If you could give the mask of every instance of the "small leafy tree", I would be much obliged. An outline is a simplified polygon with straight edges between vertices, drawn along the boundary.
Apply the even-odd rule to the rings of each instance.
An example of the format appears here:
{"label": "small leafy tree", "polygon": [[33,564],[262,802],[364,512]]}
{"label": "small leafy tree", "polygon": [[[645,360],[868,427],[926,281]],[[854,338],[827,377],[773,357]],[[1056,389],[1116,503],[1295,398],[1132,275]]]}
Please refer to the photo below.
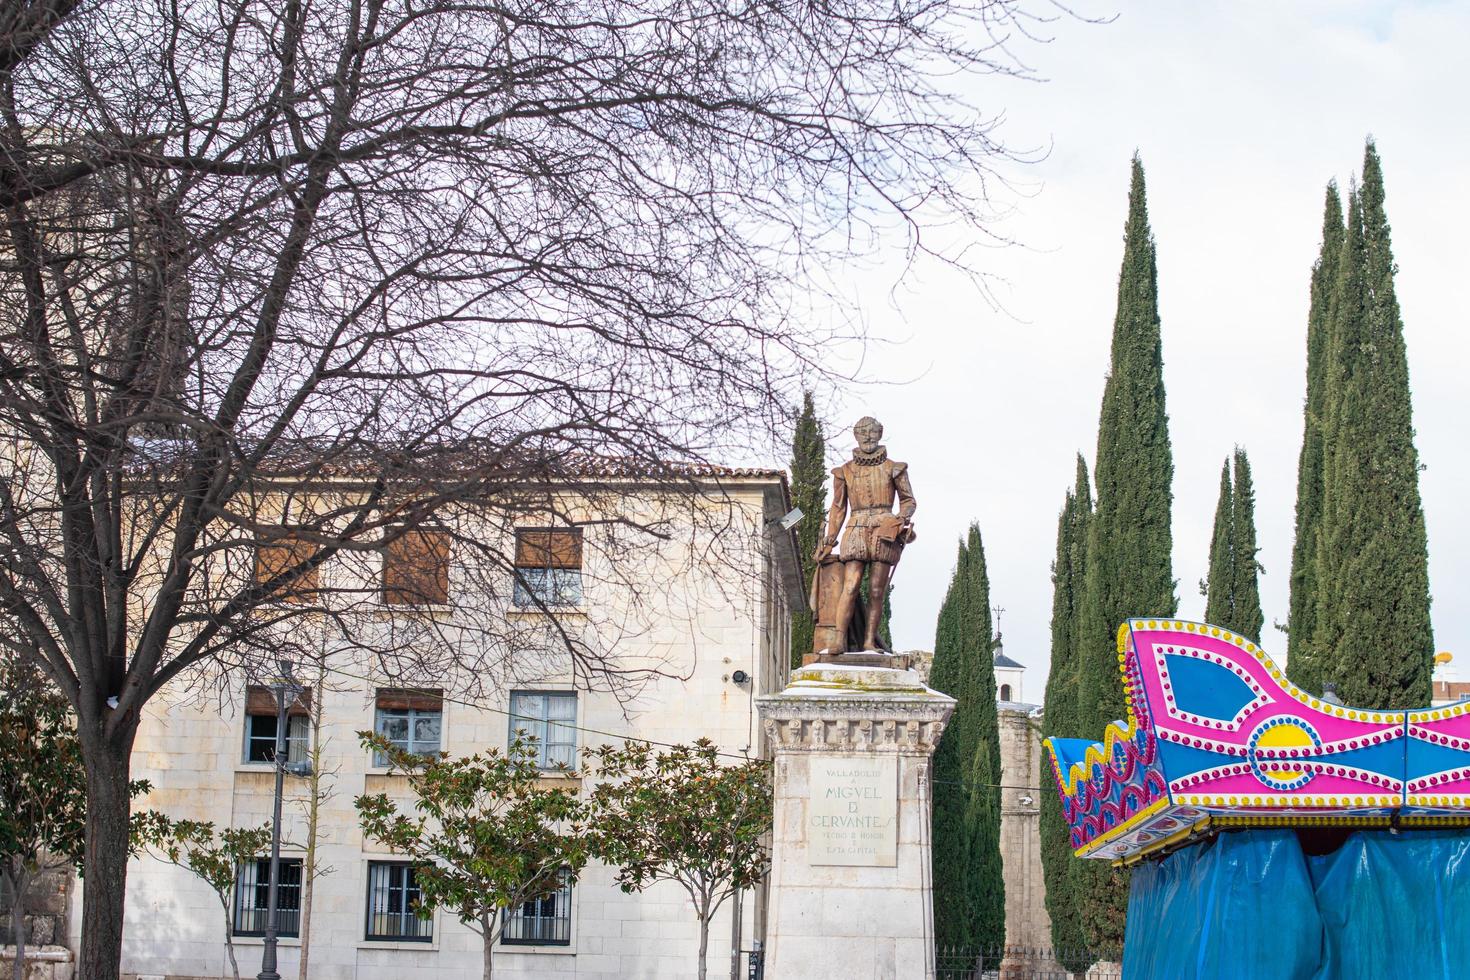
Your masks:
{"label": "small leafy tree", "polygon": [[426,920],[438,906],[449,909],[482,937],[484,980],[492,978],[493,954],[509,910],[556,892],[569,879],[575,881],[589,857],[583,823],[584,807],[574,783],[554,778],[576,776],[576,772],[559,764],[550,775],[539,767],[533,739],[516,738],[503,754],[495,749],[458,759],[407,754],[377,733],[359,732],[362,745],[387,757],[391,772],[406,775],[416,798],[409,814],[385,793],[361,795],[354,801],[365,836],[413,859],[421,897],[415,913]]}
{"label": "small leafy tree", "polygon": [[270,847],[271,831],[269,824],[254,828],[225,828],[217,832],[213,823],[186,819],[172,821],[163,813],[149,812],[142,815],[138,833],[140,843],[151,850],[161,859],[190,871],[211,887],[220,901],[225,919],[226,950],[235,980],[241,980],[233,944],[230,899],[240,864],[255,857]]}
{"label": "small leafy tree", "polygon": [[[42,874],[80,864],[83,849],[87,782],[81,752],[68,702],[32,664],[17,655],[0,656],[0,873],[13,895],[10,912],[16,953],[12,967],[14,980],[21,980],[25,973],[26,929],[26,902],[30,887]],[[129,783],[131,797],[150,789],[146,780]]]}
{"label": "small leafy tree", "polygon": [[617,882],[625,893],[638,892],[658,881],[674,881],[690,895],[700,927],[698,978],[705,980],[710,919],[737,890],[752,887],[764,879],[770,865],[769,836],[774,815],[770,763],[761,759],[730,766],[720,764],[716,745],[702,738],[692,746],[677,746],[658,754],[646,743],[631,742],[621,747],[604,746],[586,753],[593,760],[600,780],[588,799],[593,854],[617,868]]}

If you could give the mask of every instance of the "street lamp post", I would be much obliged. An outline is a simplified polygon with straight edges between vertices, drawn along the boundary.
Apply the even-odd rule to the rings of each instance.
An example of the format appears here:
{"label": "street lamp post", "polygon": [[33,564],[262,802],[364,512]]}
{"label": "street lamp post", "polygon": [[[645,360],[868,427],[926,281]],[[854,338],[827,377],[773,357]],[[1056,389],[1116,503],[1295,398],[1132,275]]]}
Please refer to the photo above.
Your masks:
{"label": "street lamp post", "polygon": [[278,661],[281,676],[271,686],[277,702],[277,728],[274,761],[275,778],[270,862],[269,869],[266,929],[263,946],[262,967],[256,980],[282,980],[277,968],[278,922],[278,895],[280,864],[280,845],[284,779],[288,758],[287,726],[289,709],[304,692],[304,687],[293,677],[291,661],[283,659]]}

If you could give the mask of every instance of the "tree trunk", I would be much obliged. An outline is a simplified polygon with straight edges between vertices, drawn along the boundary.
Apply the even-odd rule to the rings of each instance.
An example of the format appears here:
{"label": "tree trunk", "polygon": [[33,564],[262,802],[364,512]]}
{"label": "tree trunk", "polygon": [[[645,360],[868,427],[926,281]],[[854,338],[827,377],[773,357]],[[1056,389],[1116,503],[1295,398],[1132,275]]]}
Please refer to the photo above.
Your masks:
{"label": "tree trunk", "polygon": [[[12,970],[12,980],[23,980],[26,939],[25,926],[25,903],[31,877],[22,870],[9,875],[12,886],[13,896],[10,912],[15,952]],[[16,861],[19,865],[24,860],[17,858]]]}
{"label": "tree trunk", "polygon": [[741,980],[741,956],[743,919],[742,914],[742,891],[737,888],[732,888],[728,894],[732,897],[731,938],[731,954],[730,980]]}
{"label": "tree trunk", "polygon": [[482,915],[481,920],[483,943],[483,971],[482,980],[492,980],[494,945],[496,936],[494,927],[495,917]]}
{"label": "tree trunk", "polygon": [[710,916],[706,914],[700,916],[700,935],[698,959],[698,969],[697,974],[698,980],[707,980],[707,965],[706,960],[709,935]]}
{"label": "tree trunk", "polygon": [[233,945],[231,912],[227,896],[223,894],[220,897],[224,910],[225,928],[225,940],[227,956],[230,964],[234,980],[241,980],[237,961]]}
{"label": "tree trunk", "polygon": [[319,666],[317,673],[311,715],[310,753],[311,773],[308,782],[307,843],[303,863],[300,911],[300,936],[298,980],[309,980],[309,963],[314,885],[317,874],[317,849],[320,812],[323,801],[321,786],[323,748],[321,738],[326,682],[326,670]]}
{"label": "tree trunk", "polygon": [[87,777],[87,805],[85,831],[81,944],[77,975],[92,980],[119,980],[129,837],[130,799],[129,795],[130,753],[136,729],[130,726],[108,739],[81,726],[83,754]]}
{"label": "tree trunk", "polygon": [[315,877],[317,824],[319,806],[317,797],[315,767],[314,761],[314,773],[310,790],[311,796],[307,843],[302,870],[302,886],[300,904],[299,961],[298,980],[308,980],[309,959],[311,939],[311,917]]}

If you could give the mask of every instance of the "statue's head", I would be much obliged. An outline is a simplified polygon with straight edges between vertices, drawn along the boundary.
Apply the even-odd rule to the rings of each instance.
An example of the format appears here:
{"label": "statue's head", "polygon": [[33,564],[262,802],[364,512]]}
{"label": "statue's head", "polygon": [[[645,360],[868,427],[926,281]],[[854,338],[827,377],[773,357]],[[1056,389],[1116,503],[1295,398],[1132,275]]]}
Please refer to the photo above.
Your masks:
{"label": "statue's head", "polygon": [[854,425],[853,434],[860,450],[866,453],[871,453],[877,449],[883,437],[883,427],[878,420],[870,416],[865,416]]}

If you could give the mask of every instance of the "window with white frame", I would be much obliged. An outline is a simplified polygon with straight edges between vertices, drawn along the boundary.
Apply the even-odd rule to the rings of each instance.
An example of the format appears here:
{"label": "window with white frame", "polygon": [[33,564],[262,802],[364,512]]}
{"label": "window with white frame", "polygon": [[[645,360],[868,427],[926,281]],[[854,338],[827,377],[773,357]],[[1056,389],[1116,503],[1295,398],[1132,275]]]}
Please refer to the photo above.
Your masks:
{"label": "window with white frame", "polygon": [[372,941],[432,942],[432,919],[420,918],[417,912],[421,897],[416,869],[410,862],[374,862],[368,865],[367,915],[364,939]]}
{"label": "window with white frame", "polygon": [[[375,730],[401,751],[430,757],[437,756],[441,749],[443,699],[441,690],[417,689],[381,689],[376,693]],[[380,752],[375,754],[374,765],[383,766],[388,765],[388,758]]]}
{"label": "window with white frame", "polygon": [[570,945],[572,884],[569,875],[564,875],[560,887],[552,893],[522,904],[507,914],[502,935],[502,943],[512,945]]}
{"label": "window with white frame", "polygon": [[516,530],[514,573],[513,604],[519,607],[558,606],[579,606],[582,601],[582,529],[523,528]]}
{"label": "window with white frame", "polygon": [[521,691],[512,693],[510,707],[510,736],[513,741],[518,734],[532,739],[539,768],[550,770],[563,766],[574,768],[577,760],[576,717],[577,699],[576,692],[556,691]]}
{"label": "window with white frame", "polygon": [[[266,932],[268,915],[270,858],[260,857],[241,862],[237,872],[232,933],[237,936],[263,936]],[[280,861],[277,894],[277,935],[284,937],[295,937],[299,935],[302,874],[302,859],[282,857]]]}
{"label": "window with white frame", "polygon": [[[268,763],[274,761],[277,735],[278,713],[275,695],[269,687],[251,686],[246,692],[244,747],[244,761],[251,763]],[[308,688],[289,709],[287,719],[287,761],[292,763],[306,761],[309,751],[311,698],[313,692]]]}

